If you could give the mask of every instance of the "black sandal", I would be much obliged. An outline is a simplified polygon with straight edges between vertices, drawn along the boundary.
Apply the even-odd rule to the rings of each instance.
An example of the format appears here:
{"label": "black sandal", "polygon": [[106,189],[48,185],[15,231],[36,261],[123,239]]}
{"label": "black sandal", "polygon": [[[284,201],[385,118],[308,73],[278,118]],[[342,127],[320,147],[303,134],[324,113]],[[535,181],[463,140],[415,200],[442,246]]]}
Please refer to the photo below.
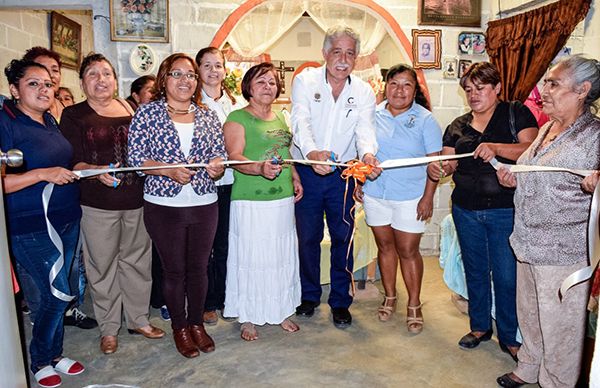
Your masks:
{"label": "black sandal", "polygon": [[502,387],[513,388],[517,388],[525,385],[528,383],[523,382],[521,383],[514,380],[510,377],[510,373],[507,373],[497,378],[497,383]]}

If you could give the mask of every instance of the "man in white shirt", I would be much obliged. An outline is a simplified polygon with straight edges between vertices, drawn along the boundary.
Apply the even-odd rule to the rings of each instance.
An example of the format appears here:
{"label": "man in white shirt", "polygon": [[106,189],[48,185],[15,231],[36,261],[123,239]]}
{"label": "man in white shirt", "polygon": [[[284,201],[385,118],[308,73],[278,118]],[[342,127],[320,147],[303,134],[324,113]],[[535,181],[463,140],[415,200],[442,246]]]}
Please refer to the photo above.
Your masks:
{"label": "man in white shirt", "polygon": [[[292,152],[293,157],[320,161],[333,160],[347,161],[358,157],[366,163],[376,166],[378,162],[375,156],[377,149],[375,130],[375,96],[369,85],[351,74],[360,48],[360,37],[349,27],[337,26],[327,30],[322,51],[326,63],[323,67],[306,69],[295,78],[292,87],[292,110],[291,117],[294,146]],[[345,182],[340,176],[341,171],[324,165],[296,166],[304,189],[304,197],[296,205],[296,220],[299,240],[300,270],[302,289],[302,303],[296,310],[297,315],[309,317],[314,314],[314,310],[320,303],[321,294],[320,277],[320,244],[323,237],[324,217],[325,213],[331,241],[331,288],[328,303],[331,307],[334,325],[340,329],[351,325],[352,318],[348,309],[352,302],[349,291],[353,259],[352,251],[349,247],[350,238],[353,232],[353,218],[350,211],[354,203],[352,196],[354,185],[351,181],[345,194]],[[382,171],[376,168],[369,178],[373,179]]]}

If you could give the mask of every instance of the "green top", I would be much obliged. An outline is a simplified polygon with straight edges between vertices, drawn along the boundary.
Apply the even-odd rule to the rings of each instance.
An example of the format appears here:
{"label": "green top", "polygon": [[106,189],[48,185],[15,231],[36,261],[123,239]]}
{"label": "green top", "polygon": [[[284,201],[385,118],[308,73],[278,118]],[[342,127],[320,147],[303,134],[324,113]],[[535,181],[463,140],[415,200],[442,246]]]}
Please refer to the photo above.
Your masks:
{"label": "green top", "polygon": [[[237,122],[245,128],[245,146],[243,154],[248,159],[257,161],[262,160],[268,160],[274,157],[280,157],[284,159],[290,159],[291,132],[281,113],[275,111],[276,117],[273,121],[265,121],[255,117],[244,109],[231,112],[225,122]],[[285,165],[278,177],[273,180],[269,180],[259,175],[248,175],[235,170],[234,175],[235,180],[232,189],[231,200],[246,200],[265,201],[283,199],[294,195],[291,166]]]}

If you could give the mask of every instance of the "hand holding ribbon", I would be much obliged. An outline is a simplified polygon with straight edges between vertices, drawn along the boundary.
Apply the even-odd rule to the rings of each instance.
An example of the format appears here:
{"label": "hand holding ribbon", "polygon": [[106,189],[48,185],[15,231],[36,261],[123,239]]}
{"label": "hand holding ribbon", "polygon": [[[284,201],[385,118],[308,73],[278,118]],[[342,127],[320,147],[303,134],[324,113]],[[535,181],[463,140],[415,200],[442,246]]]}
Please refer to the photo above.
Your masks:
{"label": "hand holding ribbon", "polygon": [[206,170],[208,174],[213,180],[217,180],[218,179],[224,174],[225,168],[223,163],[224,159],[220,157],[218,157],[211,160],[210,161],[206,167]]}
{"label": "hand holding ribbon", "polygon": [[[329,161],[336,162],[331,160],[332,154],[335,160],[335,154],[331,151],[323,150],[319,151],[315,150],[310,152],[306,155],[308,160],[324,162]],[[318,174],[323,175],[327,175],[333,171],[330,164],[326,163],[322,164],[313,164],[312,167],[314,171]]]}
{"label": "hand holding ribbon", "polygon": [[379,168],[379,162],[376,157],[372,154],[371,153],[367,153],[363,155],[363,159],[362,159],[364,163],[373,167],[371,172],[367,177],[368,179],[373,180],[377,178],[381,173],[383,171],[382,168]]}

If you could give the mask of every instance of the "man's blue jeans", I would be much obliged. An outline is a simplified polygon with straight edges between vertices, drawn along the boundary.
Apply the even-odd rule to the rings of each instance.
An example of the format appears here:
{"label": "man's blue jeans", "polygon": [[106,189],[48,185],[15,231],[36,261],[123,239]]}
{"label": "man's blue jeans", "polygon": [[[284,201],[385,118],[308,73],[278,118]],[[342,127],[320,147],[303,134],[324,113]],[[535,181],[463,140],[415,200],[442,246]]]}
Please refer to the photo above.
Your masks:
{"label": "man's blue jeans", "polygon": [[[34,373],[41,367],[49,365],[52,360],[62,355],[63,347],[63,315],[68,303],[54,296],[50,291],[49,274],[52,267],[60,255],[48,235],[47,231],[38,231],[33,233],[10,236],[12,252],[17,262],[31,277],[40,293],[40,303],[35,319],[30,346],[31,368]],[[53,282],[53,286],[60,291],[68,295],[72,295],[69,283],[69,274],[78,242],[80,221],[78,220],[59,227],[57,231],[63,243],[64,255],[64,264]]]}
{"label": "man's blue jeans", "polygon": [[465,272],[469,302],[470,331],[486,331],[492,329],[492,320],[491,316],[492,300],[491,283],[493,279],[496,313],[496,321],[499,341],[509,346],[518,346],[516,339],[518,326],[516,312],[516,259],[509,243],[509,237],[513,230],[514,216],[514,208],[503,208],[480,210],[467,210],[453,204],[452,213],[459,241]]}

